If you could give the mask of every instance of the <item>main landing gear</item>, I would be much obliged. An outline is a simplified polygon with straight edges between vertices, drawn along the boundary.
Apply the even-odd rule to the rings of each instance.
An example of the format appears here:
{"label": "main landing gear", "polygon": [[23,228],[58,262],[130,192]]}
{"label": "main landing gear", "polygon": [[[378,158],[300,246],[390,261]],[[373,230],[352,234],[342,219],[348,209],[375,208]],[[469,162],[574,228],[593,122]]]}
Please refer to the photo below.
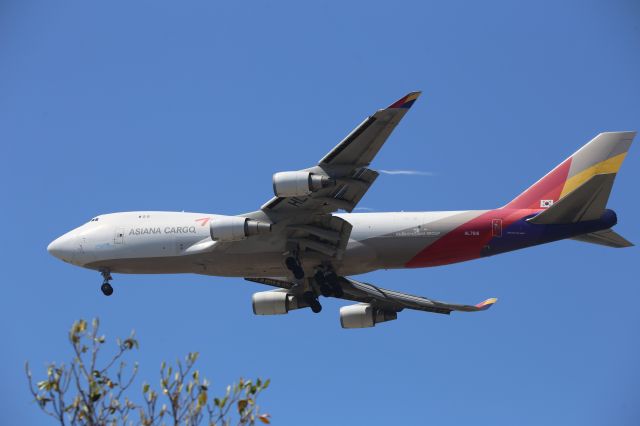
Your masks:
{"label": "main landing gear", "polygon": [[344,293],[339,283],[337,274],[331,270],[325,271],[318,270],[314,275],[314,279],[318,285],[320,292],[324,297],[334,296],[338,298],[342,297]]}
{"label": "main landing gear", "polygon": [[322,307],[315,294],[311,291],[306,291],[308,292],[303,293],[303,300],[308,304],[312,311],[312,312],[317,313],[321,312],[322,308]]}
{"label": "main landing gear", "polygon": [[101,290],[102,292],[105,296],[109,296],[113,294],[113,288],[110,283],[109,281],[112,280],[112,276],[108,270],[102,270],[101,274],[104,280],[101,286]]}
{"label": "main landing gear", "polygon": [[[340,284],[338,275],[334,272],[330,266],[326,265],[318,267],[309,284],[308,289],[302,294],[302,298],[314,313],[319,313],[322,309],[317,293],[318,291],[322,296],[327,297],[333,296],[339,298],[343,297],[344,292]],[[285,259],[285,265],[292,274],[297,282],[295,286],[299,285],[304,283],[305,273],[297,256],[298,250],[293,248]],[[312,285],[314,281],[316,285]]]}
{"label": "main landing gear", "polygon": [[[288,256],[285,260],[285,264],[287,268],[291,271],[296,280],[304,280],[305,274],[298,258],[293,256]],[[311,308],[312,312],[317,313],[321,312],[322,307],[317,297],[313,291],[306,291],[302,294],[302,298],[307,305]]]}
{"label": "main landing gear", "polygon": [[303,268],[302,268],[298,259],[292,256],[290,256],[285,259],[285,264],[287,268],[288,269],[292,272],[295,278],[299,280],[304,278],[305,274]]}
{"label": "main landing gear", "polygon": [[[317,285],[317,288],[322,296],[327,297],[334,296],[339,298],[343,297],[344,292],[339,282],[339,278],[335,272],[331,270],[317,270],[314,275],[313,279]],[[303,299],[309,306],[314,313],[319,313],[322,309],[322,307],[315,292],[313,291],[306,291],[302,296]]]}

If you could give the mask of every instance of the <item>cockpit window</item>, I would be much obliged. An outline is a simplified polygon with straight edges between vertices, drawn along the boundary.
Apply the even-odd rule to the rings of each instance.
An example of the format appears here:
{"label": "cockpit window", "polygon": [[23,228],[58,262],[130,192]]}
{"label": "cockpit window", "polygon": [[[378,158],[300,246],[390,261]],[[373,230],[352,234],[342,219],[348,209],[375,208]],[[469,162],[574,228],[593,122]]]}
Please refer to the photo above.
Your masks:
{"label": "cockpit window", "polygon": [[91,219],[90,222],[97,222],[99,219],[99,217],[98,217]]}

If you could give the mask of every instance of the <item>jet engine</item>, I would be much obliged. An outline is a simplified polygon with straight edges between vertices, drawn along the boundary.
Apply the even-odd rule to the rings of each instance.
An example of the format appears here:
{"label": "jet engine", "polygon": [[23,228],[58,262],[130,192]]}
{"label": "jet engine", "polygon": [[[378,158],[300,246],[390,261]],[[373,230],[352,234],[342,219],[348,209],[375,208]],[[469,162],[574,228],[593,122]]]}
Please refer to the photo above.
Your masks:
{"label": "jet engine", "polygon": [[252,299],[253,312],[257,315],[277,315],[286,314],[290,311],[304,307],[299,305],[297,297],[282,290],[273,290],[271,291],[266,291],[253,294]]}
{"label": "jet engine", "polygon": [[340,320],[342,328],[362,328],[373,327],[378,323],[389,321],[397,319],[397,313],[392,311],[386,311],[366,303],[344,306],[340,308]]}
{"label": "jet engine", "polygon": [[323,188],[335,185],[335,180],[327,176],[316,174],[306,171],[289,171],[287,172],[278,172],[273,175],[273,184],[274,194],[279,197],[288,197],[305,196],[310,194]]}
{"label": "jet engine", "polygon": [[214,216],[210,222],[210,232],[211,238],[215,241],[220,241],[225,242],[242,240],[247,237],[255,235],[266,234],[271,231],[271,223],[262,222],[252,219],[242,217],[230,216]]}

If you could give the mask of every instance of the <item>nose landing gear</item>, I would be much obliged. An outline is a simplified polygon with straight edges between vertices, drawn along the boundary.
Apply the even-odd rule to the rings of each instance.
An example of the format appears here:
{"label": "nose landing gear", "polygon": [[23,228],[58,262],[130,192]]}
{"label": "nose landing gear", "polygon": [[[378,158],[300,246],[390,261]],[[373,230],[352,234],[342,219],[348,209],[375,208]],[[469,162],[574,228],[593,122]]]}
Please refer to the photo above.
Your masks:
{"label": "nose landing gear", "polygon": [[101,286],[101,290],[102,292],[105,296],[109,296],[113,294],[113,288],[110,283],[109,281],[112,280],[112,276],[108,270],[102,270],[101,274],[104,280]]}

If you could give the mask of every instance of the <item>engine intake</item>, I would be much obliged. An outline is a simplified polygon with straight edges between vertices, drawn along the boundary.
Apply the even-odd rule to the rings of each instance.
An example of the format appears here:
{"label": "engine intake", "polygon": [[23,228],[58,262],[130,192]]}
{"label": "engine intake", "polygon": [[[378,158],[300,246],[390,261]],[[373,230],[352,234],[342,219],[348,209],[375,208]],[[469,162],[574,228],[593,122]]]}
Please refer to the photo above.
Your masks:
{"label": "engine intake", "polygon": [[253,312],[257,315],[279,315],[286,314],[290,311],[304,307],[304,306],[299,305],[297,297],[282,290],[274,290],[270,291],[266,291],[253,294],[252,299]]}
{"label": "engine intake", "polygon": [[335,180],[329,177],[305,171],[289,171],[287,172],[278,172],[273,175],[273,184],[274,194],[279,197],[288,197],[305,196],[324,188],[335,185]]}
{"label": "engine intake", "polygon": [[358,304],[346,306],[340,308],[340,320],[342,328],[364,328],[373,327],[378,323],[389,321],[397,319],[397,313],[392,311],[386,311],[368,304],[364,303],[362,304]]}
{"label": "engine intake", "polygon": [[230,216],[214,216],[210,222],[210,232],[211,238],[215,241],[219,241],[228,242],[241,240],[250,236],[270,233],[272,224],[251,219],[242,217]]}

